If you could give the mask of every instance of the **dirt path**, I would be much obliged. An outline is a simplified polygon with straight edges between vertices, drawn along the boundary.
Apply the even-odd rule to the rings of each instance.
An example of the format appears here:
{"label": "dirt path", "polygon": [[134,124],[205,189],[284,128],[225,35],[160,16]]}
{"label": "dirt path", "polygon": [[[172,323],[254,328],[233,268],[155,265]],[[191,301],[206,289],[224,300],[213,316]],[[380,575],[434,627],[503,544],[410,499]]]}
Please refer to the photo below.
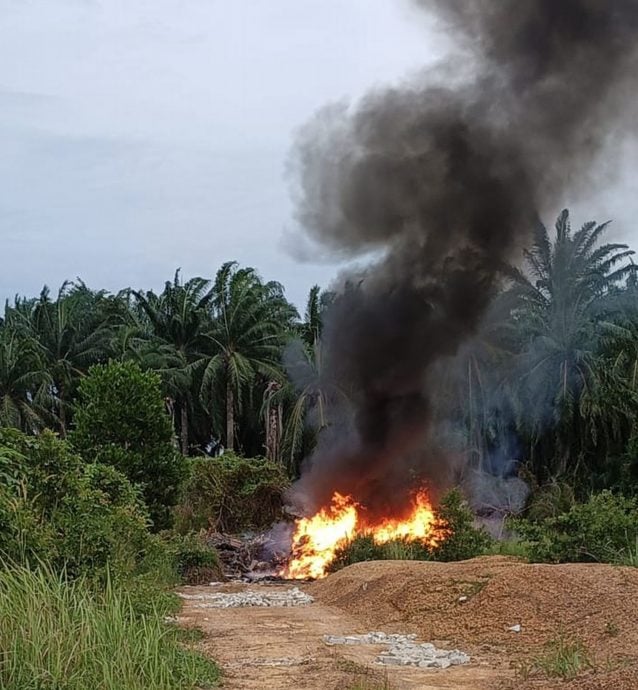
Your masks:
{"label": "dirt path", "polygon": [[[385,688],[396,690],[494,690],[509,673],[503,669],[497,670],[485,659],[474,657],[469,665],[437,670],[381,667],[373,660],[384,647],[366,646],[327,646],[323,641],[323,634],[344,635],[371,632],[362,624],[339,609],[316,602],[308,606],[273,608],[254,607],[221,609],[197,608],[198,600],[186,600],[180,618],[182,625],[198,627],[206,634],[201,646],[221,665],[224,677],[223,686],[226,690],[375,690]],[[214,587],[187,587],[182,590],[188,594],[205,594],[246,589],[258,591],[285,585],[226,585]],[[445,648],[446,640],[426,640]]]}

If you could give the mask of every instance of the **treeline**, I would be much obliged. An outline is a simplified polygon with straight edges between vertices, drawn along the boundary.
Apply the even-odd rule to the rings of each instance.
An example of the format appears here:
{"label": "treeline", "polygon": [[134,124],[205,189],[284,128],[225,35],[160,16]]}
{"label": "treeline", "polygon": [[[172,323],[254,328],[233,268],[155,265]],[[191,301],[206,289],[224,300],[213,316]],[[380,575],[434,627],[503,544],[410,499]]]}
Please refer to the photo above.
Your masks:
{"label": "treeline", "polygon": [[[312,288],[304,316],[300,316],[279,283],[263,281],[254,269],[225,263],[212,280],[198,277],[183,281],[178,271],[160,293],[127,288],[116,294],[92,290],[81,282],[65,283],[54,297],[45,287],[39,298],[18,298],[6,306],[0,329],[0,426],[14,427],[33,435],[48,427],[64,438],[73,430],[80,410],[78,394],[82,380],[93,365],[109,362],[131,362],[159,376],[165,408],[171,419],[174,443],[184,455],[215,455],[223,448],[248,457],[263,456],[283,464],[293,478],[320,431],[330,424],[330,396],[347,394],[321,370],[321,316],[337,296]],[[505,278],[479,334],[451,361],[443,363],[436,396],[439,421],[458,451],[469,459],[465,466],[501,477],[521,473],[538,495],[548,491],[565,497],[607,488],[634,493],[638,479],[636,416],[638,409],[638,283],[630,249],[624,244],[603,242],[607,226],[590,222],[573,231],[566,210],[557,220],[555,234],[540,225],[526,254],[524,268],[504,267]]]}
{"label": "treeline", "polygon": [[[178,271],[159,294],[127,288],[115,295],[91,289],[82,282],[65,283],[53,298],[46,287],[38,298],[16,298],[13,304],[7,304],[0,328],[0,426],[15,427],[32,434],[49,427],[65,438],[73,427],[77,408],[79,384],[91,366],[110,361],[131,361],[160,375],[163,397],[182,454],[215,453],[221,447],[248,455],[264,455],[281,460],[284,452],[283,441],[284,408],[293,396],[282,363],[282,350],[294,339],[300,339],[311,348],[319,328],[319,289],[313,288],[305,321],[299,318],[296,308],[285,299],[283,287],[276,282],[263,282],[255,270],[232,262],[222,265],[213,281],[197,277],[183,282]],[[295,439],[300,431],[290,429]]]}

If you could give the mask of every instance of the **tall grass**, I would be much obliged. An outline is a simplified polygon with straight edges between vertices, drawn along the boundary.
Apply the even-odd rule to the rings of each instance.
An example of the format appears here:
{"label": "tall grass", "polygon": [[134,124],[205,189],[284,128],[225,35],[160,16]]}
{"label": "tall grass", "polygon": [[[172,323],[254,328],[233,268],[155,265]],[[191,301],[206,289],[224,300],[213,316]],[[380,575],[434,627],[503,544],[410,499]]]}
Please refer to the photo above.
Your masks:
{"label": "tall grass", "polygon": [[218,677],[217,668],[210,662],[181,644],[176,630],[165,624],[158,610],[141,616],[135,610],[129,595],[107,577],[104,587],[98,591],[85,580],[70,581],[44,567],[34,570],[16,566],[0,570],[0,687],[4,690],[174,690],[184,690],[211,687]]}

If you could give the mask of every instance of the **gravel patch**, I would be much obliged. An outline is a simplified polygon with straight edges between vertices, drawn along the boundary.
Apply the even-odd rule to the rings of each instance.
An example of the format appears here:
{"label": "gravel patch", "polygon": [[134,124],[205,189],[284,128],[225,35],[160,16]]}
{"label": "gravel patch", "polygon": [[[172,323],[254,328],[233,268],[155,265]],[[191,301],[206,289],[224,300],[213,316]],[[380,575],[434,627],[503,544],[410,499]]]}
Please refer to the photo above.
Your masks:
{"label": "gravel patch", "polygon": [[192,595],[180,593],[179,596],[187,600],[193,600],[203,602],[193,605],[198,608],[224,608],[247,607],[288,607],[309,605],[314,601],[313,597],[301,591],[296,587],[282,591],[257,592],[249,590],[233,593],[194,594]]}
{"label": "gravel patch", "polygon": [[447,650],[437,649],[432,643],[418,643],[415,635],[408,635],[388,634],[381,632],[372,632],[362,635],[337,636],[329,635],[324,635],[324,642],[328,645],[387,645],[388,649],[377,656],[377,663],[390,666],[414,666],[424,668],[447,668],[451,666],[470,663],[470,656],[458,650]]}

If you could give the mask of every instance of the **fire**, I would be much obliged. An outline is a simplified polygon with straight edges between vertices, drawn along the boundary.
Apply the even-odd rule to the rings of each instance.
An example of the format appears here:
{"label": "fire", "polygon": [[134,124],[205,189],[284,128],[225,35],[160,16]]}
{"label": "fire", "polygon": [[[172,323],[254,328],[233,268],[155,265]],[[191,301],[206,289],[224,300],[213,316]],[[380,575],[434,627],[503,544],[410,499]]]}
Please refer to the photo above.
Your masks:
{"label": "fire", "polygon": [[287,577],[296,579],[324,577],[327,573],[327,568],[334,559],[338,550],[344,546],[356,536],[371,535],[375,543],[382,544],[395,540],[402,540],[419,542],[429,546],[435,546],[445,538],[447,530],[435,514],[426,492],[422,490],[414,494],[410,513],[404,519],[386,518],[371,521],[367,519],[365,508],[359,504],[350,496],[343,496],[335,491],[330,505],[322,509],[311,517],[300,519],[296,522],[292,545],[292,557],[283,574]]}

